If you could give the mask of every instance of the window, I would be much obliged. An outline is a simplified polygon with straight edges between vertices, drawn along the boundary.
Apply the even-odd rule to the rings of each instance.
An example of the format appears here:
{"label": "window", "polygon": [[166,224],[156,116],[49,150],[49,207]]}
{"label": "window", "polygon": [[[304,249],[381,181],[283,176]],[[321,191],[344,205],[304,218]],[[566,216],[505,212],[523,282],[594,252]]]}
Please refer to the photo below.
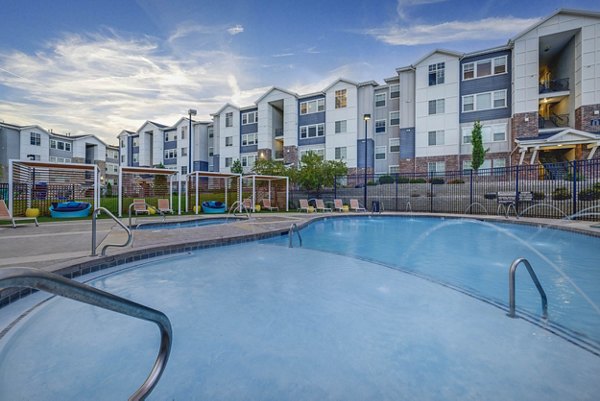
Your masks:
{"label": "window", "polygon": [[36,146],[41,146],[41,135],[38,133],[31,132],[30,135],[30,144]]}
{"label": "window", "polygon": [[390,97],[391,99],[395,98],[398,98],[400,93],[399,84],[395,84],[390,86]]}
{"label": "window", "polygon": [[429,101],[429,115],[445,113],[445,100],[443,99],[436,99],[438,100],[433,100]]}
{"label": "window", "polygon": [[165,132],[165,142],[176,141],[177,139],[177,135],[175,131],[170,131],[172,132]]}
{"label": "window", "polygon": [[138,153],[134,153],[133,156],[132,160],[134,164],[135,163],[138,163],[139,159],[139,155]]}
{"label": "window", "polygon": [[254,111],[250,112],[242,113],[242,125],[245,125],[257,123],[258,112],[257,111]]}
{"label": "window", "polygon": [[429,65],[428,70],[428,76],[429,86],[437,85],[445,83],[445,63],[441,63],[433,64]]}
{"label": "window", "polygon": [[322,99],[318,99],[302,102],[300,104],[300,114],[302,115],[325,111],[325,99],[321,98]]}
{"label": "window", "polygon": [[208,156],[211,157],[212,157],[214,153],[214,149],[213,147],[209,147],[208,150]]}
{"label": "window", "polygon": [[126,144],[124,139],[121,139],[121,148],[125,148]]}
{"label": "window", "polygon": [[50,148],[60,150],[71,151],[71,143],[67,142],[59,141],[60,140],[51,139],[50,142]]}
{"label": "window", "polygon": [[339,121],[335,121],[335,133],[345,133],[347,130],[347,121],[345,120],[341,120]]}
{"label": "window", "polygon": [[493,142],[504,141],[506,140],[506,125],[502,124],[503,125],[495,125],[491,126],[492,136],[492,138],[491,138]]}
{"label": "window", "polygon": [[377,93],[379,94],[375,94],[375,107],[384,107],[386,104],[386,94],[384,93]]}
{"label": "window", "polygon": [[507,72],[507,56],[500,56],[502,57],[491,58],[463,64],[463,80],[486,77],[487,76],[503,74]]}
{"label": "window", "polygon": [[[507,134],[506,130],[507,126],[506,124],[496,124],[492,125],[486,125],[482,126],[482,143],[497,142],[506,141]],[[472,140],[472,127],[471,126],[467,127],[462,127],[462,144],[470,144]]]}
{"label": "window", "polygon": [[443,161],[440,161],[436,162],[428,162],[428,173],[432,175],[443,175],[445,172],[445,162]]}
{"label": "window", "polygon": [[225,167],[231,167],[232,165],[232,157],[226,157],[225,160]]}
{"label": "window", "polygon": [[376,146],[375,149],[375,159],[378,160],[385,160],[386,158],[386,146]]}
{"label": "window", "polygon": [[139,147],[139,137],[133,137],[132,142],[132,147]]}
{"label": "window", "polygon": [[472,133],[472,128],[468,127],[469,128],[466,127],[462,129],[462,143],[465,144],[469,144],[471,143]]}
{"label": "window", "polygon": [[166,160],[169,159],[173,159],[177,158],[177,149],[169,149],[164,151],[164,157]]}
{"label": "window", "polygon": [[226,147],[233,146],[233,136],[229,136],[225,137],[225,145]]}
{"label": "window", "polygon": [[213,127],[209,127],[208,130],[208,136],[209,138],[213,138],[214,134],[214,129]]}
{"label": "window", "polygon": [[125,156],[123,155],[121,155],[121,163],[125,163]]}
{"label": "window", "polygon": [[335,159],[338,160],[343,160],[347,159],[347,147],[336,147],[335,150]]}
{"label": "window", "polygon": [[181,147],[181,156],[184,157],[182,156],[187,156],[188,154],[187,147],[183,147],[182,149]]}
{"label": "window", "polygon": [[39,161],[41,160],[41,156],[39,155],[32,154],[28,154],[27,157],[28,160],[35,161]]}
{"label": "window", "polygon": [[444,130],[438,130],[436,131],[429,131],[428,134],[428,145],[431,146],[444,145],[445,139],[445,135]]}
{"label": "window", "polygon": [[386,131],[386,120],[376,120],[375,123],[375,132],[378,133],[385,133]]}
{"label": "window", "polygon": [[389,168],[389,173],[392,174],[399,174],[400,172],[400,166],[398,165],[390,165]]}
{"label": "window", "polygon": [[462,103],[463,101],[462,110],[464,112],[477,111],[501,108],[506,108],[506,89],[492,92],[485,92],[472,95],[467,95],[462,97]]}
{"label": "window", "polygon": [[185,140],[186,136],[186,134],[188,127],[181,127],[181,135],[180,139],[183,140]]}
{"label": "window", "polygon": [[400,112],[398,111],[392,111],[394,112],[390,112],[390,126],[398,126],[400,121]]}
{"label": "window", "polygon": [[186,175],[188,171],[188,167],[186,166],[181,166],[181,173],[182,175]]}
{"label": "window", "polygon": [[225,126],[228,127],[233,127],[233,114],[231,111],[230,113],[226,113]]}
{"label": "window", "polygon": [[243,156],[241,157],[241,161],[242,167],[253,167],[255,163],[256,159],[256,155],[246,155],[248,156]]}
{"label": "window", "polygon": [[304,149],[300,150],[300,160],[301,160],[303,156],[310,152],[312,152],[324,159],[325,155],[325,149],[323,148],[315,148],[311,149]]}
{"label": "window", "polygon": [[324,125],[322,122],[321,124],[301,126],[300,129],[300,137],[301,139],[318,137],[324,136]]}
{"label": "window", "polygon": [[398,138],[390,138],[389,141],[389,152],[392,153],[398,153],[400,150],[400,139]]}
{"label": "window", "polygon": [[242,142],[242,146],[255,145],[258,143],[257,138],[257,133],[251,133],[249,134],[242,134],[241,138]]}
{"label": "window", "polygon": [[345,108],[347,105],[347,93],[346,89],[342,89],[342,90],[335,91],[335,108]]}

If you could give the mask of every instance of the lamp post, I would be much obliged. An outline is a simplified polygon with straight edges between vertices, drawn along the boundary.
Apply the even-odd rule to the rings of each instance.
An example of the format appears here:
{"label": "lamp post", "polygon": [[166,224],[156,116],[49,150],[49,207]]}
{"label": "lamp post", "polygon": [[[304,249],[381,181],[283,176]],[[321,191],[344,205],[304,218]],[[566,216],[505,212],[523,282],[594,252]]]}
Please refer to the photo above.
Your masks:
{"label": "lamp post", "polygon": [[192,116],[195,116],[198,112],[194,109],[190,109],[188,110],[189,120],[189,129],[188,134],[189,138],[188,157],[188,173],[191,173],[193,171],[192,158],[192,152],[193,146],[192,135],[193,137],[192,130]]}
{"label": "lamp post", "polygon": [[370,120],[371,116],[370,114],[365,114],[364,113],[363,118],[365,122],[365,140],[364,165],[365,163],[364,170],[364,207],[367,208],[367,170],[368,162],[367,164],[368,154],[368,150],[367,131],[368,121]]}

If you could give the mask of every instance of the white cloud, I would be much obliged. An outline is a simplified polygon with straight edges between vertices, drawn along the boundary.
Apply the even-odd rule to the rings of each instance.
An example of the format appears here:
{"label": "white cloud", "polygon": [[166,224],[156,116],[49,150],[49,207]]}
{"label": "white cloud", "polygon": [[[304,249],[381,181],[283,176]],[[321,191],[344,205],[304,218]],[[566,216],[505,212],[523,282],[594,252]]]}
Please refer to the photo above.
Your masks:
{"label": "white cloud", "polygon": [[284,57],[288,57],[296,55],[294,54],[296,53],[289,52],[287,53],[285,53],[273,54],[272,57],[277,58]]}
{"label": "white cloud", "polygon": [[437,24],[425,24],[409,26],[393,25],[388,27],[368,29],[361,32],[373,37],[382,42],[392,45],[419,45],[439,43],[447,43],[466,40],[490,40],[507,39],[517,33],[538,22],[537,17],[533,19],[510,17],[490,18],[474,21],[454,21]]}
{"label": "white cloud", "polygon": [[399,17],[403,20],[407,20],[409,17],[409,12],[408,10],[410,7],[443,2],[447,0],[397,0],[397,13]]}
{"label": "white cloud", "polygon": [[244,32],[244,28],[242,25],[238,24],[234,26],[227,29],[227,31],[231,36],[236,35]]}

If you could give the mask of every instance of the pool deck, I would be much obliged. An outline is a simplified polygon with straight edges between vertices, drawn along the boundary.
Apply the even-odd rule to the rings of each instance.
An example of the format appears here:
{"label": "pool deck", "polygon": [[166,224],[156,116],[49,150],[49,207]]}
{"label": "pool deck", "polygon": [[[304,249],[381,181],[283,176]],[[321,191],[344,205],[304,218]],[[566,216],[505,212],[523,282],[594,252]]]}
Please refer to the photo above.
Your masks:
{"label": "pool deck", "polygon": [[[133,243],[125,248],[108,247],[105,257],[91,256],[91,221],[77,221],[42,223],[37,228],[32,224],[22,224],[14,228],[8,225],[0,225],[0,267],[32,267],[73,277],[120,264],[155,256],[226,244],[244,242],[286,233],[294,222],[300,228],[311,221],[325,217],[367,215],[372,216],[372,213],[261,213],[253,214],[249,220],[245,219],[229,223],[177,229],[134,230]],[[445,217],[450,218],[466,218],[502,222],[521,223],[555,227],[600,236],[600,226],[599,222],[521,218],[517,219],[513,217],[506,219],[500,216],[412,213],[381,213],[380,215]],[[126,242],[126,233],[113,221],[109,219],[98,220],[97,232],[98,254],[105,244],[122,244]],[[185,215],[187,216],[167,216],[166,222],[186,221],[207,217]],[[162,222],[159,217],[143,217],[133,221],[134,226],[141,223]],[[0,294],[0,300],[10,295],[4,289]],[[223,218],[222,214],[207,218]],[[127,219],[122,219],[123,223],[128,224]]]}

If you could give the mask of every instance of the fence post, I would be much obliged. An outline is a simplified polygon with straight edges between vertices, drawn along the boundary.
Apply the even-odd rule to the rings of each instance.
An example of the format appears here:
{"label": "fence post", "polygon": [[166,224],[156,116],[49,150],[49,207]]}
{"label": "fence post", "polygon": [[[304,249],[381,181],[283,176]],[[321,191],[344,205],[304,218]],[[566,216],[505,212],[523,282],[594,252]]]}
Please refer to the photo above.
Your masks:
{"label": "fence post", "polygon": [[334,199],[337,199],[337,176],[334,176]]}
{"label": "fence post", "polygon": [[433,213],[433,178],[434,174],[432,171],[430,174],[430,190],[429,195],[430,201],[430,213]]}
{"label": "fence post", "polygon": [[398,187],[399,175],[400,174],[396,173],[395,178],[395,211],[399,211],[398,206]]}
{"label": "fence post", "polygon": [[572,166],[573,172],[572,176],[573,180],[572,187],[572,211],[571,215],[573,215],[577,213],[577,162],[578,161],[574,160]]}
{"label": "fence post", "polygon": [[518,206],[518,202],[519,184],[519,165],[517,165],[516,168],[515,188],[515,195],[516,203]]}
{"label": "fence post", "polygon": [[473,209],[471,206],[473,203],[473,169],[470,169],[470,201],[469,206],[470,214],[473,214]]}

